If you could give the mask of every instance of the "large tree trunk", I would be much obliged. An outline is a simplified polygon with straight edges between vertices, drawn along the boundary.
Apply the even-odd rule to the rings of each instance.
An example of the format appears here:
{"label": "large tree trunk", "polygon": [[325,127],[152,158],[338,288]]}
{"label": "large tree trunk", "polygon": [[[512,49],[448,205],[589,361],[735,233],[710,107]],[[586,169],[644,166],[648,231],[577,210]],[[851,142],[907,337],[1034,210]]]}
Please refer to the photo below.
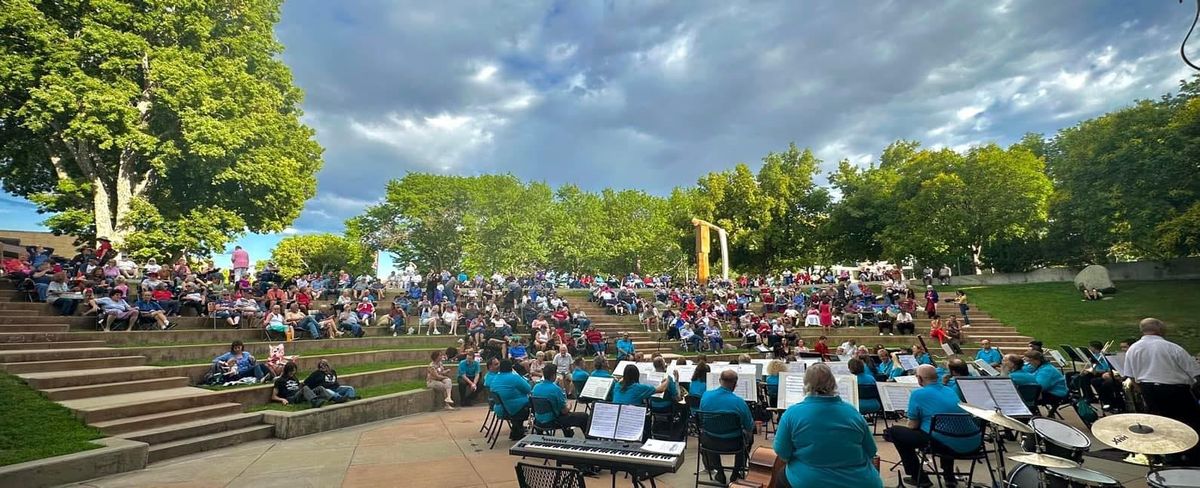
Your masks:
{"label": "large tree trunk", "polygon": [[119,245],[124,236],[117,236],[114,228],[110,194],[104,182],[99,176],[93,176],[92,183],[94,187],[93,192],[93,211],[96,234],[97,238],[104,237],[110,239],[115,247]]}
{"label": "large tree trunk", "polygon": [[977,275],[982,274],[982,264],[981,260],[982,250],[982,244],[975,244],[969,246],[972,256],[972,260],[973,274]]}

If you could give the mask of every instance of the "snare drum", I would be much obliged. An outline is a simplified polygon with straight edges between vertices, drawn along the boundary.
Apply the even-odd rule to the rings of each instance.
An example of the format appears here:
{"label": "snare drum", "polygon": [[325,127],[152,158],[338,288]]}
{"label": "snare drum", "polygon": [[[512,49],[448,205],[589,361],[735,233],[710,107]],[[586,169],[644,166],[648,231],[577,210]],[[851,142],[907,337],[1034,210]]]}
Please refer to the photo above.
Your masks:
{"label": "snare drum", "polygon": [[[1124,488],[1118,481],[1101,473],[1083,468],[1075,468],[1057,469],[1052,468],[1046,469],[1045,482],[1045,487],[1050,488]],[[1007,479],[1009,488],[1038,488],[1042,486],[1037,467],[1023,464],[1018,464]]]}
{"label": "snare drum", "polygon": [[1200,469],[1196,468],[1168,468],[1148,473],[1147,478],[1147,485],[1152,488],[1200,488]]}
{"label": "snare drum", "polygon": [[[1078,462],[1082,462],[1084,454],[1089,451],[1091,442],[1087,435],[1075,428],[1062,422],[1052,419],[1039,417],[1030,420],[1029,425],[1036,433],[1031,435],[1027,434],[1022,443],[1023,449],[1027,452],[1038,452],[1068,459]],[[1037,448],[1036,438],[1042,438],[1043,446],[1039,452]]]}

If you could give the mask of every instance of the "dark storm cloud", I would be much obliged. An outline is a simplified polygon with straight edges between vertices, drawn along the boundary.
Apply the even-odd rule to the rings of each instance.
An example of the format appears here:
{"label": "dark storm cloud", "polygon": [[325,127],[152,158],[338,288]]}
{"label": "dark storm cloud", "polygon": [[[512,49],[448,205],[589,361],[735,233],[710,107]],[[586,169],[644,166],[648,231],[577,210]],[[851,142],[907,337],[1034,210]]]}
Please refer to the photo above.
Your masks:
{"label": "dark storm cloud", "polygon": [[574,183],[586,188],[631,187],[662,193],[737,162],[756,163],[767,151],[784,149],[789,141],[815,149],[830,168],[843,157],[863,164],[896,138],[918,139],[928,146],[962,147],[987,142],[1011,143],[1027,131],[1052,132],[1077,121],[1170,90],[1187,74],[1174,52],[1190,18],[1186,8],[1167,1],[858,2],[337,2],[287,1],[278,33],[287,50],[284,56],[307,95],[305,110],[327,151],[317,199],[309,203],[296,228],[339,229],[340,221],[381,196],[384,182],[411,170],[471,174],[502,171],[555,184]]}

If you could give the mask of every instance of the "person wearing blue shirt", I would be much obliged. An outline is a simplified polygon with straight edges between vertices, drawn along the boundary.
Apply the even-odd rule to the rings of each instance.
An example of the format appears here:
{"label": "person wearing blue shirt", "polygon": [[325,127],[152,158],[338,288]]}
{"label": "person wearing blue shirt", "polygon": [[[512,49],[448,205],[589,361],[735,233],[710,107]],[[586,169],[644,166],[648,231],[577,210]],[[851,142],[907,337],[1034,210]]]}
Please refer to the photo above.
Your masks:
{"label": "person wearing blue shirt", "polygon": [[627,359],[633,356],[635,349],[634,343],[630,338],[629,333],[625,332],[616,342],[617,354],[617,360],[619,361]]}
{"label": "person wearing blue shirt", "polygon": [[487,382],[490,391],[498,396],[501,401],[493,407],[496,415],[502,415],[505,410],[511,415],[510,423],[510,440],[518,440],[525,436],[524,425],[524,420],[529,417],[529,402],[528,397],[532,389],[528,381],[523,377],[513,372],[513,362],[507,359],[500,362],[496,376]]}
{"label": "person wearing blue shirt", "polygon": [[[749,446],[753,438],[754,423],[752,415],[745,401],[733,393],[738,381],[738,374],[732,370],[725,370],[719,375],[720,386],[705,392],[700,401],[700,411],[706,413],[726,412],[737,414],[742,424],[742,430],[727,436],[711,435],[702,429],[699,442],[709,448],[721,451],[732,451],[746,447],[745,451],[740,452],[735,459],[735,466],[744,466]],[[711,472],[715,471],[714,478],[721,484],[726,484],[726,478],[720,457],[716,455],[704,455],[704,466]]]}
{"label": "person wearing blue shirt", "polygon": [[991,347],[991,343],[987,338],[980,341],[981,348],[977,352],[975,359],[982,360],[986,363],[994,367],[999,367],[1002,360],[1002,355],[999,350]]}
{"label": "person wearing blue shirt", "polygon": [[1030,350],[1025,353],[1025,360],[1027,364],[1033,367],[1032,373],[1036,381],[1042,388],[1042,400],[1046,402],[1061,401],[1069,395],[1064,375],[1055,367],[1047,363],[1042,352]]}
{"label": "person wearing blue shirt", "polygon": [[[923,471],[918,452],[932,444],[940,448],[965,453],[978,448],[981,437],[949,437],[931,433],[933,416],[944,414],[960,414],[965,412],[957,405],[961,401],[956,393],[939,383],[936,368],[929,365],[922,365],[917,368],[916,373],[920,387],[911,393],[907,409],[908,423],[904,426],[896,425],[886,430],[883,438],[893,443],[900,457],[905,471],[908,475],[903,482],[919,486],[928,486],[932,484]],[[943,476],[949,484],[953,484],[953,463],[943,459]]]}
{"label": "person wearing blue shirt", "polygon": [[953,358],[947,361],[947,373],[942,376],[942,384],[953,391],[962,398],[956,379],[958,377],[970,377],[970,371],[965,360],[958,358]]}
{"label": "person wearing blue shirt", "polygon": [[[872,462],[877,450],[870,427],[852,405],[841,400],[833,374],[826,364],[814,364],[805,371],[805,398],[802,402],[794,404],[783,413],[778,426],[773,447],[778,457],[786,463],[785,473],[790,486],[797,487],[825,486],[832,487],[882,487],[882,479]],[[861,375],[864,367],[859,359],[850,359],[852,371],[856,362]]]}
{"label": "person wearing blue shirt", "polygon": [[[133,306],[139,310],[139,317],[145,318],[149,317],[158,323],[160,329],[165,330],[173,328],[175,324],[171,324],[166,315],[165,311],[159,302],[153,299],[150,291],[143,291],[135,302]],[[130,329],[133,329],[132,323]]]}
{"label": "person wearing blue shirt", "polygon": [[697,398],[702,398],[707,389],[707,375],[710,371],[710,367],[705,363],[699,363],[696,367],[688,386],[688,394]]}
{"label": "person wearing blue shirt", "polygon": [[585,383],[590,376],[590,374],[583,366],[583,357],[578,357],[574,359],[575,364],[571,376],[571,381],[574,383],[580,382]]}
{"label": "person wearing blue shirt", "polygon": [[881,360],[876,368],[876,381],[882,381],[892,378],[891,374],[894,367],[892,356],[888,353],[886,349],[879,349],[877,352],[877,357]]}
{"label": "person wearing blue shirt", "polygon": [[552,412],[535,413],[535,418],[539,424],[549,424],[555,422],[561,427],[566,437],[574,437],[573,427],[584,429],[588,422],[588,414],[581,412],[572,412],[568,410],[565,392],[553,381],[557,374],[557,366],[553,364],[546,364],[543,369],[543,380],[537,383],[531,390],[531,396],[548,400],[552,408]]}
{"label": "person wearing blue shirt", "polygon": [[475,360],[474,351],[470,349],[466,349],[464,360],[459,361],[457,369],[459,401],[462,406],[470,406],[479,392],[480,368],[479,362]]}
{"label": "person wearing blue shirt", "polygon": [[1037,382],[1033,374],[1028,372],[1023,369],[1025,365],[1021,355],[1009,354],[1004,356],[1002,363],[1003,369],[1007,372],[1007,376],[1011,379],[1016,386],[1027,385],[1036,385]]}
{"label": "person wearing blue shirt", "polygon": [[1097,393],[1102,407],[1106,405],[1112,408],[1118,407],[1117,392],[1121,391],[1112,374],[1112,368],[1103,351],[1103,344],[1098,341],[1092,341],[1089,345],[1089,350],[1096,362],[1088,369],[1080,373],[1080,382],[1084,395],[1088,402],[1095,402]]}
{"label": "person wearing blue shirt", "polygon": [[933,365],[932,359],[928,352],[921,346],[917,345],[913,347],[913,354],[918,364]]}
{"label": "person wearing blue shirt", "polygon": [[527,354],[525,339],[520,339],[517,343],[509,348],[509,354],[510,358],[514,360],[519,361],[526,358]]}
{"label": "person wearing blue shirt", "polygon": [[493,357],[489,362],[487,366],[488,372],[484,375],[483,380],[483,385],[490,387],[491,380],[497,375],[499,360]]}
{"label": "person wearing blue shirt", "polygon": [[769,401],[772,406],[777,404],[780,377],[779,373],[787,371],[787,365],[782,361],[777,359],[768,363],[765,373],[765,383]]}
{"label": "person wearing blue shirt", "polygon": [[890,362],[892,366],[890,370],[887,374],[889,380],[893,380],[898,377],[906,375],[906,371],[902,365],[899,359],[900,352],[895,352],[897,353],[893,353],[893,358]]}
{"label": "person wearing blue shirt", "polygon": [[640,373],[636,365],[630,363],[625,367],[621,381],[612,391],[612,402],[618,404],[644,406],[646,402],[652,395],[666,392],[670,377],[664,377],[662,382],[656,387],[640,384]]}
{"label": "person wearing blue shirt", "polygon": [[[679,386],[673,374],[666,374],[667,382],[667,386],[663,394],[663,398],[650,397],[649,401],[649,405],[652,410],[656,412],[672,412],[679,399]],[[656,372],[667,373],[665,359],[660,356],[656,356],[653,361],[653,364]]]}
{"label": "person wearing blue shirt", "polygon": [[[876,379],[866,368],[863,361],[857,358],[851,358],[847,364],[848,369],[850,373],[856,376],[858,385],[876,385]],[[864,414],[869,413],[877,413],[882,412],[882,407],[880,399],[860,399],[859,404],[859,411]]]}
{"label": "person wearing blue shirt", "polygon": [[212,373],[221,374],[227,370],[232,370],[234,374],[228,374],[224,376],[224,381],[235,381],[242,378],[251,377],[261,380],[266,377],[272,376],[265,364],[257,363],[255,358],[250,353],[246,351],[243,342],[239,340],[231,342],[230,351],[212,359]]}

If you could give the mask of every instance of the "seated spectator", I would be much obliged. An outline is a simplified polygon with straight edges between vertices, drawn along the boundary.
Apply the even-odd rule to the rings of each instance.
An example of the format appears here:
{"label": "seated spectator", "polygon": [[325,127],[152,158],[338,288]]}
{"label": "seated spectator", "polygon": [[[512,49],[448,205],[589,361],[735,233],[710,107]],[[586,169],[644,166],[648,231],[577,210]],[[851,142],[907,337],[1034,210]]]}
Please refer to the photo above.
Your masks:
{"label": "seated spectator", "polygon": [[54,274],[50,283],[47,289],[47,303],[56,309],[60,315],[67,316],[75,315],[74,314],[78,305],[83,299],[83,295],[75,291],[67,284],[65,273],[60,272]]}
{"label": "seated spectator", "polygon": [[248,377],[253,377],[260,382],[270,381],[271,374],[266,365],[257,362],[253,355],[246,351],[243,343],[239,339],[231,342],[230,351],[214,358],[212,362],[212,369],[210,373],[214,375],[223,376],[223,381],[234,381]]}
{"label": "seated spectator", "polygon": [[200,317],[206,315],[207,305],[207,297],[205,291],[191,282],[184,282],[178,302],[181,316],[183,309],[188,308],[195,310],[196,316]]}
{"label": "seated spectator", "polygon": [[336,403],[342,403],[347,401],[357,399],[356,389],[352,386],[338,384],[338,375],[326,359],[320,359],[315,370],[305,379],[304,384],[315,391],[319,388],[322,388],[331,394],[331,400]]}
{"label": "seated spectator", "polygon": [[173,278],[177,285],[183,283],[189,282],[192,276],[192,272],[190,266],[188,266],[186,258],[181,257],[176,262],[173,268]]}
{"label": "seated spectator", "polygon": [[263,326],[267,331],[272,332],[286,334],[294,338],[294,330],[289,324],[285,323],[285,318],[279,305],[273,305],[265,314],[263,318]]}
{"label": "seated spectator", "polygon": [[210,308],[212,317],[225,320],[228,326],[235,328],[240,328],[240,322],[241,314],[237,307],[236,302],[232,300],[230,293],[226,291],[221,293],[219,299],[210,303]]}
{"label": "seated spectator", "polygon": [[626,332],[616,341],[617,359],[619,361],[627,359],[634,355],[635,351],[635,346],[628,332]]}
{"label": "seated spectator", "polygon": [[314,298],[309,286],[299,286],[292,297],[293,301],[299,305],[300,312],[308,313]]}
{"label": "seated spectator", "polygon": [[164,283],[151,291],[151,297],[158,302],[162,309],[168,317],[179,315],[180,307],[180,302],[174,299],[174,296],[168,288],[166,284]]}
{"label": "seated spectator", "polygon": [[33,270],[27,261],[17,257],[11,257],[3,259],[3,266],[5,275],[15,283],[19,283],[30,276]]}
{"label": "seated spectator", "polygon": [[359,322],[358,315],[355,311],[347,309],[341,312],[338,317],[338,329],[344,332],[348,332],[355,337],[361,337],[366,333]]}
{"label": "seated spectator", "polygon": [[1085,288],[1083,292],[1084,301],[1094,301],[1103,299],[1103,294],[1095,288]]}
{"label": "seated spectator", "polygon": [[113,323],[117,321],[123,321],[127,323],[126,330],[132,330],[133,326],[137,323],[139,313],[137,309],[131,306],[125,301],[123,292],[114,289],[110,291],[108,296],[98,299],[97,302],[101,309],[103,314],[103,330],[106,332],[113,330]]}
{"label": "seated spectator", "polygon": [[513,345],[509,347],[508,354],[511,359],[515,362],[521,361],[527,358],[528,354],[526,342],[525,338],[521,338]]}
{"label": "seated spectator", "polygon": [[597,356],[603,356],[606,352],[606,344],[604,340],[603,333],[596,329],[589,329],[584,333],[587,342]]}
{"label": "seated spectator", "polygon": [[153,320],[161,330],[166,330],[174,327],[167,317],[166,313],[158,301],[154,299],[151,291],[143,291],[134,305],[137,309],[139,313],[139,321],[143,321],[147,319]]}
{"label": "seated spectator", "polygon": [[283,316],[284,322],[295,330],[303,330],[308,332],[311,338],[320,340],[321,336],[319,329],[319,324],[315,318],[301,311],[298,304],[293,302]]}
{"label": "seated spectator", "polygon": [[363,296],[356,307],[356,312],[360,323],[369,327],[375,317],[375,306],[368,296]]}
{"label": "seated spectator", "polygon": [[445,395],[443,400],[446,410],[454,410],[454,402],[452,399],[452,390],[451,386],[452,382],[447,369],[443,364],[448,356],[442,351],[434,351],[430,353],[431,362],[427,370],[427,387]]}
{"label": "seated spectator", "polygon": [[449,335],[457,335],[457,328],[459,321],[459,316],[457,308],[454,305],[447,303],[443,308],[441,319],[442,323],[446,324],[449,329],[447,333]]}
{"label": "seated spectator", "polygon": [[901,309],[895,320],[897,330],[902,336],[906,333],[911,334],[915,334],[915,326],[913,318],[911,314],[908,310]]}
{"label": "seated spectator", "polygon": [[89,308],[80,315],[86,316],[100,313],[101,309],[95,297],[95,290],[92,288],[84,288],[82,296],[82,303]]}
{"label": "seated spectator", "polygon": [[301,401],[308,401],[313,408],[318,408],[332,398],[332,393],[318,386],[315,390],[297,379],[297,364],[293,362],[284,366],[283,375],[274,381],[271,400],[285,405],[297,404]]}

